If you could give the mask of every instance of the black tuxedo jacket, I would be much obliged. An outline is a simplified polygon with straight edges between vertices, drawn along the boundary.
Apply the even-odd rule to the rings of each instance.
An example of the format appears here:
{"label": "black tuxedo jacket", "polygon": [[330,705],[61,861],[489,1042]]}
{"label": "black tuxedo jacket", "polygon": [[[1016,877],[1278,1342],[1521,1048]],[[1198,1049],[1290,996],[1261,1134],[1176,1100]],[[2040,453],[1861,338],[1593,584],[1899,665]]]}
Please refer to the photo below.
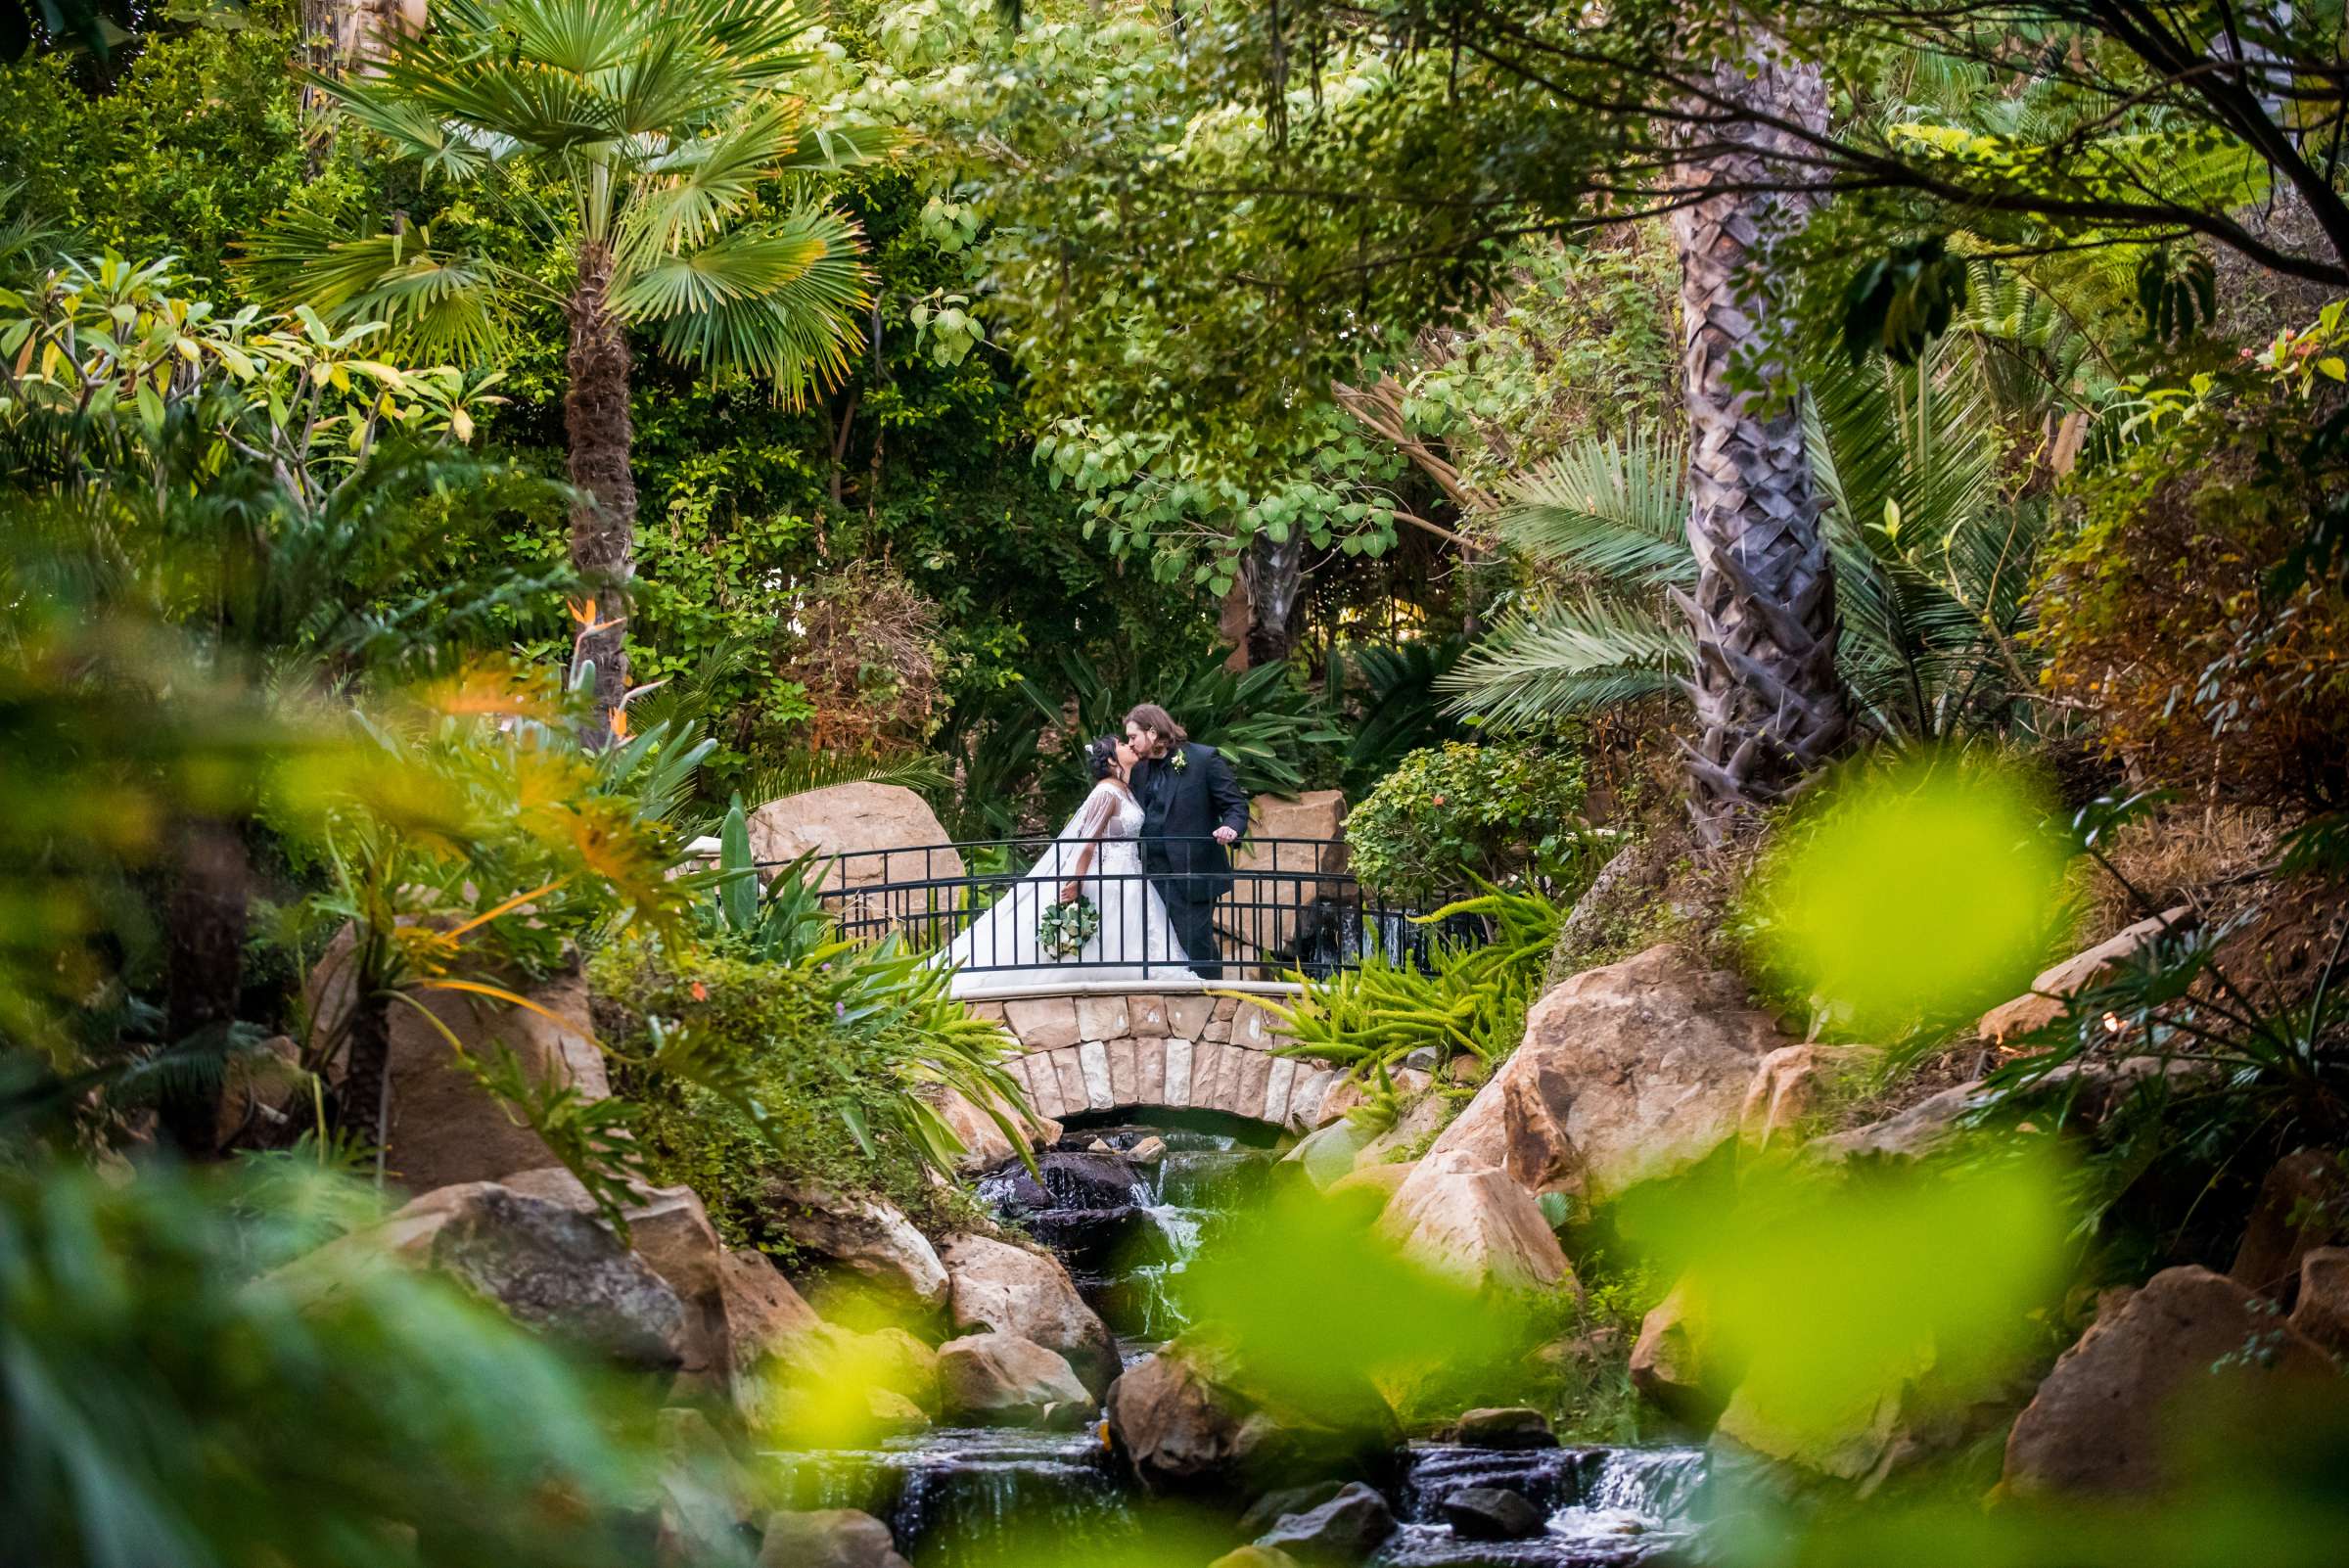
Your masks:
{"label": "black tuxedo jacket", "polygon": [[1144,811],[1141,847],[1144,869],[1154,876],[1174,879],[1161,886],[1161,895],[1171,902],[1210,902],[1230,891],[1230,861],[1225,847],[1211,840],[1218,826],[1227,826],[1243,836],[1248,830],[1249,799],[1240,789],[1230,764],[1212,746],[1185,742],[1164,759],[1144,760],[1133,770],[1132,786]]}

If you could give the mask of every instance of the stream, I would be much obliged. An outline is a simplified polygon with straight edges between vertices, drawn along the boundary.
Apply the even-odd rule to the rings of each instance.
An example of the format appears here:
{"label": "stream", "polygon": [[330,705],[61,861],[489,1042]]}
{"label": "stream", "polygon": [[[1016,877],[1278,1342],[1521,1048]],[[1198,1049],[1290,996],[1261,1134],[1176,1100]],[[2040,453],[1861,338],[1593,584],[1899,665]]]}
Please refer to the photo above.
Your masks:
{"label": "stream", "polygon": [[[1244,1543],[1226,1539],[1190,1564],[1173,1529],[1216,1530],[1193,1515],[1166,1525],[1096,1434],[995,1428],[938,1428],[869,1450],[776,1453],[783,1507],[859,1508],[888,1522],[898,1550],[918,1568],[1070,1568],[1132,1560],[1137,1548],[1163,1547],[1165,1568],[1204,1568],[1208,1559]],[[980,1198],[1052,1249],[1118,1338],[1128,1366],[1182,1329],[1178,1287],[1183,1268],[1213,1237],[1219,1219],[1245,1204],[1267,1181],[1275,1152],[1259,1130],[1199,1117],[1178,1125],[1094,1127],[1071,1131],[1043,1165],[1043,1182],[1015,1165],[979,1181]],[[1402,1527],[1372,1560],[1373,1568],[1626,1568],[1653,1561],[1689,1535],[1689,1511],[1704,1472],[1701,1450],[1559,1448],[1513,1452],[1414,1443],[1389,1500]],[[1547,1515],[1543,1535],[1518,1542],[1466,1542],[1442,1520],[1442,1505],[1453,1491],[1472,1486],[1512,1488]],[[1153,1136],[1167,1147],[1154,1165],[1085,1153],[1096,1138],[1123,1152]]]}

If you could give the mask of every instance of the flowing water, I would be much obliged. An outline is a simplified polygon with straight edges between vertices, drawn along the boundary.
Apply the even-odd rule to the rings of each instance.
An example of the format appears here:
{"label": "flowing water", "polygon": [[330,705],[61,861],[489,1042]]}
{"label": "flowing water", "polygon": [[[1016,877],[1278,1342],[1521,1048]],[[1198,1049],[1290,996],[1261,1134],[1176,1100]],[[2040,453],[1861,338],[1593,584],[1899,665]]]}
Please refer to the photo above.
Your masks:
{"label": "flowing water", "polygon": [[[863,1451],[777,1454],[788,1507],[857,1507],[888,1522],[899,1551],[918,1568],[1077,1568],[1159,1539],[1128,1478],[1096,1434],[941,1428]],[[1099,1128],[1075,1132],[1041,1160],[1041,1179],[1015,1166],[981,1179],[980,1197],[1053,1250],[1113,1330],[1129,1365],[1183,1328],[1182,1273],[1221,1222],[1263,1188],[1273,1151],[1246,1135],[1187,1126]],[[1391,1502],[1402,1527],[1373,1561],[1378,1568],[1621,1568],[1651,1562],[1688,1535],[1687,1516],[1703,1472],[1699,1450],[1554,1449],[1511,1453],[1448,1446],[1413,1446]],[[1470,1486],[1504,1487],[1526,1495],[1547,1517],[1543,1534],[1522,1542],[1483,1543],[1456,1539],[1441,1511],[1451,1493]],[[1128,1161],[1123,1154],[1147,1137],[1159,1137],[1166,1151],[1155,1163]],[[1107,1155],[1085,1150],[1097,1138],[1111,1146]]]}

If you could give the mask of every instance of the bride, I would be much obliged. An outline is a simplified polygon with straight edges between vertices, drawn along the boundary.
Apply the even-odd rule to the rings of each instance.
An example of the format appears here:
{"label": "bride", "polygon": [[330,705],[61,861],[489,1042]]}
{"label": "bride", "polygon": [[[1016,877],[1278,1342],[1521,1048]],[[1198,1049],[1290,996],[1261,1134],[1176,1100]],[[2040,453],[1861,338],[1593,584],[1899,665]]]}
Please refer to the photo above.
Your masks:
{"label": "bride", "polygon": [[[931,961],[957,968],[948,988],[958,998],[1061,981],[1148,979],[1190,972],[1158,890],[1143,876],[1138,843],[1144,812],[1127,783],[1137,756],[1124,740],[1105,736],[1089,742],[1083,753],[1095,787],[1082,807],[1021,881]],[[1098,914],[1099,928],[1073,953],[1053,951],[1039,936],[1039,924],[1049,909],[1084,897]]]}

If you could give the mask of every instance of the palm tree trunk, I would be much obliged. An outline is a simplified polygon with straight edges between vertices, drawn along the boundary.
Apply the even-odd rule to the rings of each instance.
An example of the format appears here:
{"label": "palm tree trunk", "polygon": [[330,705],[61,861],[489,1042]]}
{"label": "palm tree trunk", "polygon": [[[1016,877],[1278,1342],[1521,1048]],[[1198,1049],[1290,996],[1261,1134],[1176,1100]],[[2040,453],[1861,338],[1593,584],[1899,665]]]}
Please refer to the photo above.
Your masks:
{"label": "palm tree trunk", "polygon": [[[1702,123],[1692,134],[1726,146],[1682,171],[1683,192],[1699,193],[1671,216],[1681,264],[1684,396],[1690,431],[1688,536],[1699,568],[1693,594],[1674,594],[1695,629],[1696,666],[1689,687],[1700,731],[1687,757],[1692,813],[1703,841],[1718,844],[1737,817],[1786,796],[1844,741],[1849,717],[1835,664],[1837,629],[1833,577],[1801,423],[1776,322],[1769,251],[1804,221],[1807,199],[1756,189],[1802,174],[1773,157],[1795,149],[1788,133],[1729,115]],[[1789,120],[1824,128],[1826,93],[1818,68],[1783,60],[1775,40],[1763,37],[1738,61],[1717,65],[1710,88],[1724,99]]]}
{"label": "palm tree trunk", "polygon": [[612,624],[582,638],[580,652],[595,663],[595,732],[600,737],[629,685],[624,644],[625,583],[632,575],[636,492],[631,470],[630,359],[623,328],[610,305],[613,255],[607,247],[589,241],[580,246],[577,282],[566,305],[570,329],[566,405],[570,480],[578,492],[571,513],[571,551],[574,568],[597,581],[597,619]]}

